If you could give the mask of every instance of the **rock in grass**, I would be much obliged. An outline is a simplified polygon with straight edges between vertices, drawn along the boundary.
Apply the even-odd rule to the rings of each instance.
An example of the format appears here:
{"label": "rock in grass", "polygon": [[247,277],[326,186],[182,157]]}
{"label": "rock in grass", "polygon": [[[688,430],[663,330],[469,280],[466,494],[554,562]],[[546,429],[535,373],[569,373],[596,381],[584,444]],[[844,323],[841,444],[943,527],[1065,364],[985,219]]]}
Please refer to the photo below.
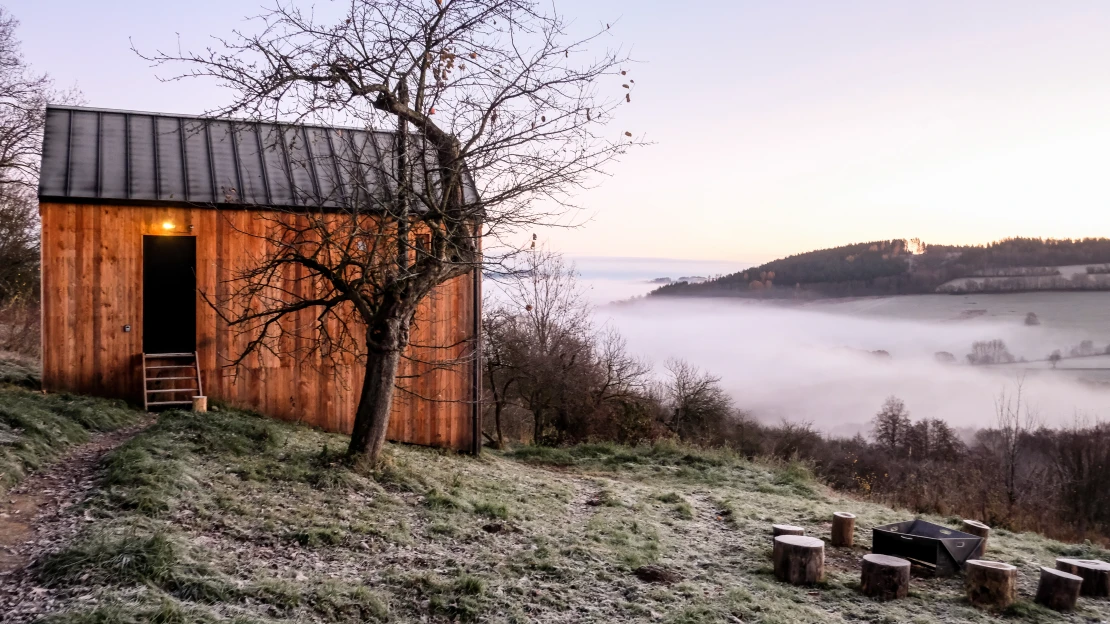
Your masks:
{"label": "rock in grass", "polygon": [[646,565],[638,568],[633,571],[636,577],[645,582],[654,583],[672,584],[681,581],[680,575],[673,571],[658,565]]}

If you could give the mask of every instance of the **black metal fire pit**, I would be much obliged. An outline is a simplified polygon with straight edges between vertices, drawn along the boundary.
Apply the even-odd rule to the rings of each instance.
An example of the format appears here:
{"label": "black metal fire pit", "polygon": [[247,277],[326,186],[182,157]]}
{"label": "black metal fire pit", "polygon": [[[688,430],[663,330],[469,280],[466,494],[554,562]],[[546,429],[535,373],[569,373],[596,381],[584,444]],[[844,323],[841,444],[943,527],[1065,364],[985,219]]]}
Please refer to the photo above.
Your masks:
{"label": "black metal fire pit", "polygon": [[948,576],[958,573],[963,565],[977,549],[983,538],[921,520],[912,520],[873,528],[873,538],[872,553],[890,555],[902,558],[938,576]]}

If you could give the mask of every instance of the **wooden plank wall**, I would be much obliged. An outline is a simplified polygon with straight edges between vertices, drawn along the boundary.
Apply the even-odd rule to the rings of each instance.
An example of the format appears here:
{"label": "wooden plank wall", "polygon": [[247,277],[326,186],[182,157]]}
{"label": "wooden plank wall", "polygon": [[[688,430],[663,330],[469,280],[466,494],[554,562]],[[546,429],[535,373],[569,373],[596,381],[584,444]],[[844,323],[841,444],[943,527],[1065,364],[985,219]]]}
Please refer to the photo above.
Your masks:
{"label": "wooden plank wall", "polygon": [[[68,204],[42,204],[43,385],[49,391],[69,391],[124,399],[141,405],[142,301],[142,235],[191,235],[197,237],[197,290],[219,298],[226,294],[227,284],[237,265],[261,254],[263,242],[249,234],[261,232],[266,223],[253,212],[210,209]],[[412,345],[402,363],[388,437],[396,441],[471,451],[473,441],[471,363],[437,366],[431,363],[463,360],[473,345],[473,281],[468,275],[442,285],[420,308],[412,334]],[[330,431],[350,433],[362,379],[357,365],[325,366],[318,357],[305,359],[287,353],[256,356],[234,369],[226,364],[248,338],[229,328],[197,295],[197,344],[204,390],[208,396],[286,420],[301,422]],[[286,344],[303,349],[311,336],[299,335],[292,326],[311,327],[312,310],[291,321]],[[176,226],[170,233],[161,225],[168,220]],[[445,350],[434,345],[457,345]]]}

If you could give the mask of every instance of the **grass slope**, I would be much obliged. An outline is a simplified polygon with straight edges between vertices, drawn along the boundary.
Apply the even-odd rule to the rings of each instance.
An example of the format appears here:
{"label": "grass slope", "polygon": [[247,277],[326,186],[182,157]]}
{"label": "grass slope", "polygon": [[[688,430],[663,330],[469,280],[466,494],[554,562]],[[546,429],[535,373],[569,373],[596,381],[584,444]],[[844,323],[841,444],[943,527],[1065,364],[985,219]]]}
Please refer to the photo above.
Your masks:
{"label": "grass slope", "polygon": [[[722,452],[695,452],[671,445],[631,448],[596,444],[563,450],[529,448],[472,458],[426,449],[392,446],[387,469],[368,475],[354,474],[335,461],[345,439],[233,411],[198,415],[174,411],[106,459],[103,490],[80,512],[91,518],[76,541],[47,558],[36,571],[54,602],[46,622],[371,622],[375,621],[610,622],[987,622],[995,618],[966,604],[959,580],[914,579],[909,599],[881,605],[858,594],[858,559],[870,545],[866,527],[907,518],[908,513],[832,496],[797,465],[770,469]],[[817,588],[796,588],[780,584],[770,575],[770,523],[787,522],[804,526],[811,535],[828,538],[831,514],[839,509],[859,514],[856,549],[827,549],[829,580]],[[1088,621],[1110,619],[1110,603],[1083,600],[1080,612],[1063,618],[1029,603],[1040,566],[1063,554],[1106,558],[1110,553],[999,531],[991,543],[993,557],[1020,566],[1022,602],[1005,615],[1012,621]],[[679,578],[671,585],[642,583],[632,572],[645,564],[659,565]]]}
{"label": "grass slope", "polygon": [[129,408],[123,402],[63,394],[46,395],[9,384],[37,385],[37,371],[13,362],[0,360],[0,495],[32,471],[57,458],[68,448],[89,441],[91,434],[111,431],[137,423],[142,413]]}

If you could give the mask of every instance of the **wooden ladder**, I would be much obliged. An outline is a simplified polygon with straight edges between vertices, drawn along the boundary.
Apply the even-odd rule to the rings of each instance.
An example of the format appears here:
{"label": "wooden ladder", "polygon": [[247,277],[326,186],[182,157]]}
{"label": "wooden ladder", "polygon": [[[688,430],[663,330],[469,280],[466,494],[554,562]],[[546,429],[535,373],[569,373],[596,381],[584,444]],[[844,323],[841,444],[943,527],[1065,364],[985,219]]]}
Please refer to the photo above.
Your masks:
{"label": "wooden ladder", "polygon": [[193,397],[203,395],[197,353],[143,353],[144,409],[148,410],[153,407],[163,407],[187,405],[191,406]]}

